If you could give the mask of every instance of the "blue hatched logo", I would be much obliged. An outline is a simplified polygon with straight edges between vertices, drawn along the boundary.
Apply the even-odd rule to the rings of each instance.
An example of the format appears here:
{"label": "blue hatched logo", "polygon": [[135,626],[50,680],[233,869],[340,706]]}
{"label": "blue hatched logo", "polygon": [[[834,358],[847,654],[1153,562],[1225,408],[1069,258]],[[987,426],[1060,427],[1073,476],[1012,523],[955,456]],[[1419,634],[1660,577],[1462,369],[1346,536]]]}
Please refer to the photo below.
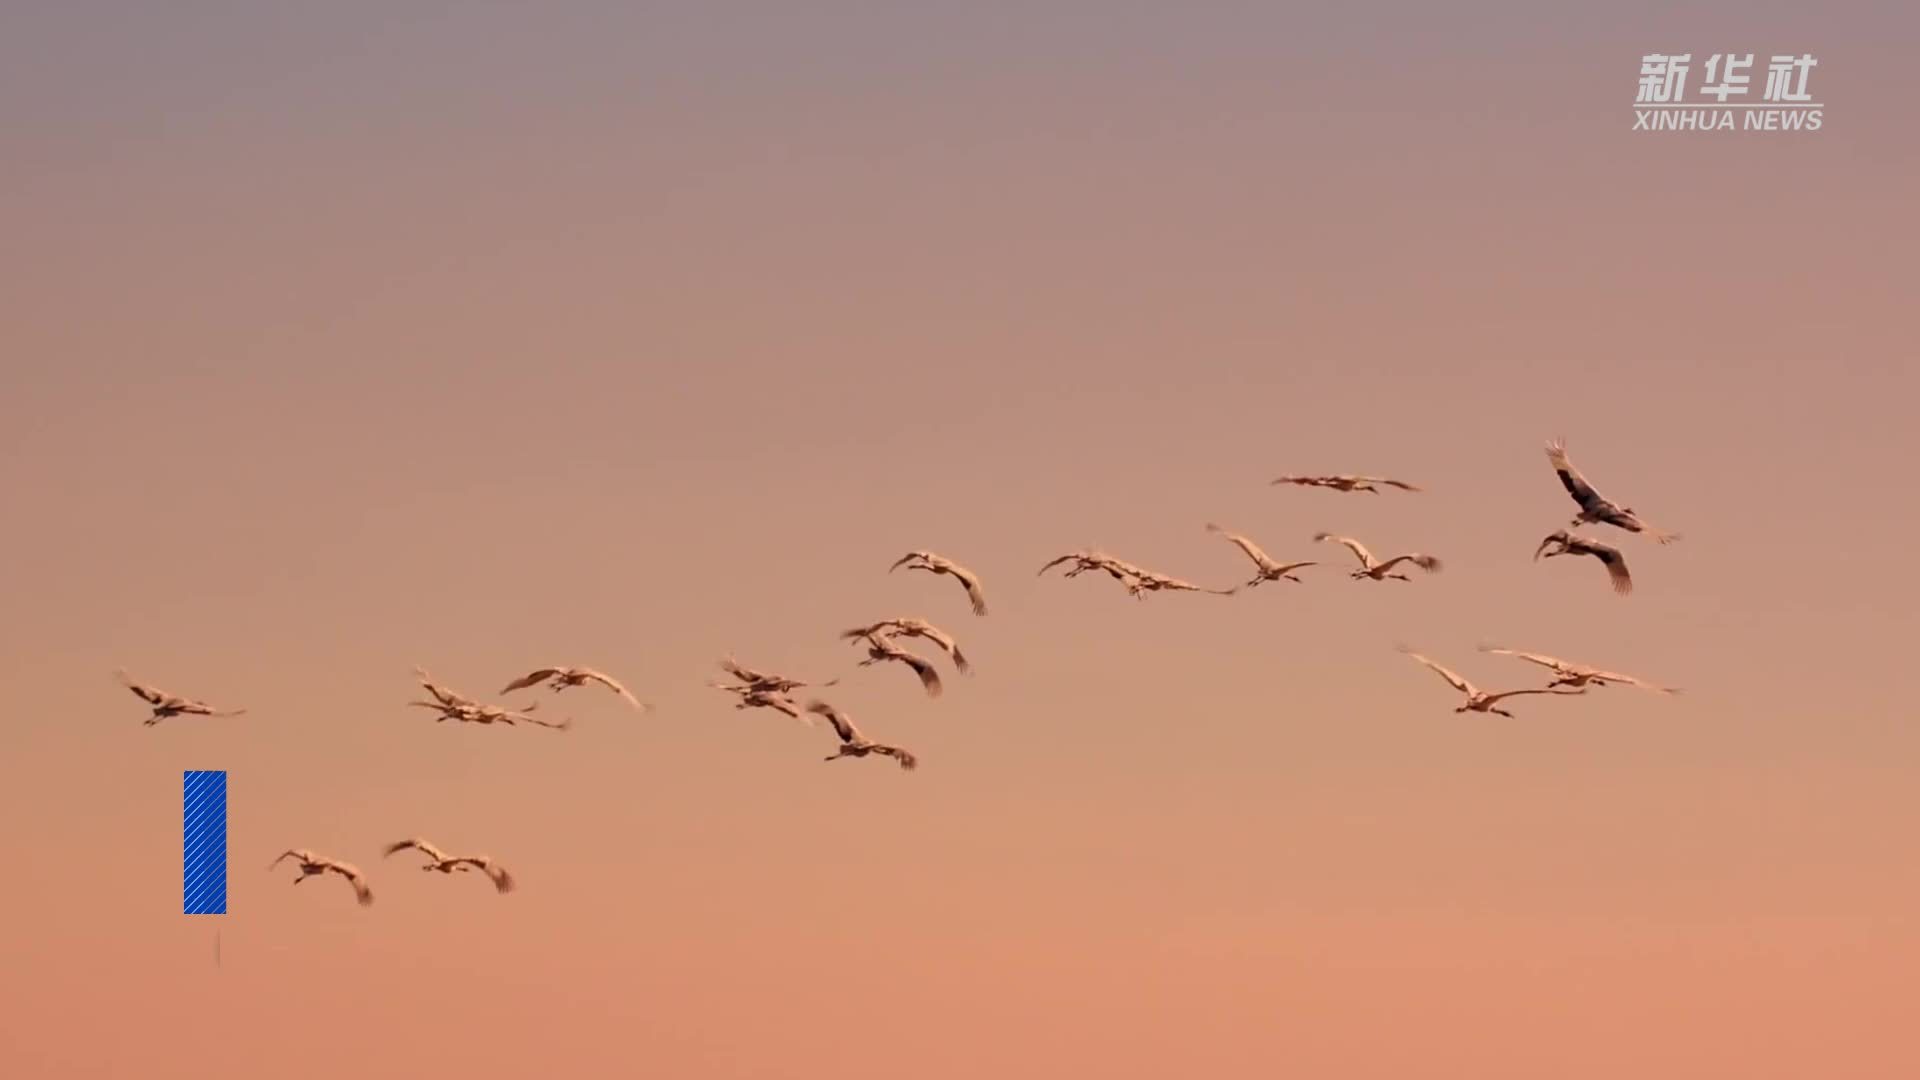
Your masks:
{"label": "blue hatched logo", "polygon": [[185,914],[225,914],[227,910],[227,772],[210,770],[184,772],[183,827],[183,910]]}

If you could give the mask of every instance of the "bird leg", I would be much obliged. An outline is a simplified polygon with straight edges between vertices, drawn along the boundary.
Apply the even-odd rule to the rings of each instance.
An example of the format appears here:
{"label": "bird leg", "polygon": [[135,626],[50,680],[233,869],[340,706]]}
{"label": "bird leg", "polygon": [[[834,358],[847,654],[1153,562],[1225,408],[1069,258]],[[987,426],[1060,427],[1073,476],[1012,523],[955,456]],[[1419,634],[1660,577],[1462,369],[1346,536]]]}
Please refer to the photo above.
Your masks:
{"label": "bird leg", "polygon": [[1514,716],[1511,712],[1498,708],[1492,708],[1489,711],[1507,718],[1514,718]]}
{"label": "bird leg", "polygon": [[1404,582],[1412,580],[1409,576],[1402,574],[1394,573],[1396,574],[1389,574],[1387,577]]}

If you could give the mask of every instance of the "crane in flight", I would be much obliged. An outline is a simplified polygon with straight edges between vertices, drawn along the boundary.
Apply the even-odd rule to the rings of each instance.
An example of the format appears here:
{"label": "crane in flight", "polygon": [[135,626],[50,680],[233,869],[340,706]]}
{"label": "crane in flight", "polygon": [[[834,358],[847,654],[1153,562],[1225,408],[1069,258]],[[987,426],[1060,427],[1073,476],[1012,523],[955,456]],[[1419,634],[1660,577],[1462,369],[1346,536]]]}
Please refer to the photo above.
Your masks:
{"label": "crane in flight", "polygon": [[1272,558],[1251,539],[1243,535],[1229,531],[1210,521],[1206,526],[1206,531],[1220,535],[1239,548],[1254,564],[1258,573],[1241,587],[1252,588],[1269,581],[1287,580],[1298,583],[1301,579],[1293,571],[1319,564],[1314,561],[1304,561],[1282,564]]}
{"label": "crane in flight", "polygon": [[600,684],[616,694],[637,711],[645,712],[651,707],[640,701],[622,684],[607,674],[585,667],[554,666],[538,669],[507,684],[499,693],[503,694],[547,683],[555,693],[591,682]]}
{"label": "crane in flight", "polygon": [[1567,686],[1571,687],[1604,686],[1617,683],[1664,694],[1677,695],[1683,692],[1680,688],[1656,685],[1626,674],[1590,667],[1542,654],[1483,644],[1479,646],[1481,652],[1510,656],[1549,668],[1555,674],[1548,687]]}
{"label": "crane in flight", "polygon": [[[720,668],[749,689],[779,694],[790,694],[793,690],[816,685],[795,679],[761,671],[745,666],[730,654],[719,662]],[[820,688],[832,687],[840,681],[837,677],[817,685]]]}
{"label": "crane in flight", "polygon": [[867,645],[868,657],[860,662],[860,666],[867,666],[886,661],[898,662],[910,668],[918,677],[928,697],[939,697],[944,689],[938,671],[930,661],[895,644],[891,638],[880,634],[867,634],[860,637]]}
{"label": "crane in flight", "polygon": [[1632,508],[1619,505],[1601,496],[1572,464],[1567,456],[1565,441],[1557,438],[1546,445],[1546,453],[1557,475],[1569,494],[1580,507],[1580,512],[1569,524],[1568,528],[1577,528],[1584,524],[1609,524],[1630,532],[1645,534],[1659,543],[1666,544],[1681,538],[1680,534],[1656,529],[1640,518]]}
{"label": "crane in flight", "polygon": [[957,670],[964,674],[971,674],[971,665],[952,635],[923,619],[908,617],[896,617],[875,622],[863,627],[856,627],[842,632],[841,636],[845,641],[882,636],[890,638],[915,637],[927,640],[947,654]]}
{"label": "crane in flight", "polygon": [[114,672],[119,682],[151,707],[151,715],[143,722],[143,726],[153,726],[165,719],[181,715],[195,715],[213,717],[231,717],[245,715],[246,709],[222,710],[197,700],[182,697],[132,680],[123,668]]}
{"label": "crane in flight", "polygon": [[1437,673],[1452,686],[1466,695],[1466,700],[1453,711],[1461,714],[1470,711],[1489,713],[1511,718],[1513,714],[1496,706],[1498,702],[1516,696],[1545,694],[1556,696],[1585,695],[1586,689],[1522,689],[1494,692],[1482,691],[1458,674],[1404,645],[1399,645],[1399,650]]}
{"label": "crane in flight", "polygon": [[1411,492],[1419,492],[1424,490],[1416,485],[1388,478],[1342,474],[1344,475],[1284,475],[1273,480],[1270,486],[1289,485],[1308,487],[1319,487],[1349,493],[1358,491],[1378,494],[1380,485]]}
{"label": "crane in flight", "polygon": [[1379,560],[1358,540],[1325,532],[1314,534],[1315,542],[1335,542],[1347,547],[1356,557],[1360,563],[1360,568],[1350,573],[1350,577],[1355,580],[1366,578],[1376,581],[1388,580],[1411,581],[1410,577],[1403,573],[1391,573],[1394,567],[1404,562],[1419,567],[1430,574],[1442,570],[1442,562],[1434,556],[1418,553],[1402,554],[1386,560]]}
{"label": "crane in flight", "polygon": [[1595,557],[1605,566],[1615,592],[1623,597],[1632,593],[1633,583],[1624,556],[1619,549],[1560,530],[1545,537],[1534,554],[1534,560],[1569,555],[1585,555]]}
{"label": "crane in flight", "polygon": [[855,726],[846,714],[824,701],[812,700],[807,705],[808,712],[825,717],[842,743],[837,752],[824,760],[831,762],[843,757],[863,757],[876,754],[894,758],[901,769],[910,771],[916,768],[918,763],[915,755],[900,747],[877,743],[865,737]]}
{"label": "crane in flight", "polygon": [[383,857],[389,857],[403,850],[417,849],[429,860],[420,867],[424,871],[435,871],[449,875],[456,871],[465,872],[478,869],[493,882],[497,892],[504,894],[513,890],[516,883],[511,874],[487,855],[467,856],[451,856],[424,839],[416,837],[386,845]]}
{"label": "crane in flight", "polygon": [[929,551],[912,551],[896,560],[889,569],[889,573],[904,566],[909,569],[951,576],[963,587],[970,602],[973,613],[977,616],[986,616],[987,608],[979,577],[971,571],[948,558]]}
{"label": "crane in flight", "polygon": [[347,863],[317,855],[305,849],[291,849],[279,855],[267,869],[272,870],[288,857],[296,860],[301,874],[292,881],[296,885],[312,877],[331,872],[339,875],[350,883],[361,906],[370,906],[373,902],[373,895],[363,873],[357,868]]}

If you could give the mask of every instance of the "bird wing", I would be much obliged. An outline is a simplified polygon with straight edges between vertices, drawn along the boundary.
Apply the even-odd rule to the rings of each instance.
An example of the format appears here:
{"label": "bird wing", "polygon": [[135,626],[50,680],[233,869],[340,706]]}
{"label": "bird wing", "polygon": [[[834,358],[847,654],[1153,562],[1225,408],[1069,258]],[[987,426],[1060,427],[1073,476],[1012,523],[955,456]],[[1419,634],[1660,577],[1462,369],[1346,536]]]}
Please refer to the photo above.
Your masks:
{"label": "bird wing", "polygon": [[1547,444],[1546,453],[1563,485],[1569,493],[1583,508],[1606,501],[1591,485],[1570,462],[1563,439],[1555,439]]}
{"label": "bird wing", "polygon": [[1395,557],[1376,569],[1383,569],[1403,561],[1409,562],[1414,565],[1429,573],[1439,572],[1443,566],[1442,562],[1436,557],[1421,553],[1410,553]]}
{"label": "bird wing", "polygon": [[971,666],[954,637],[941,629],[923,620],[893,620],[894,624],[901,627],[904,632],[927,639],[948,655],[958,670],[963,673],[970,672]]}
{"label": "bird wing", "polygon": [[156,705],[160,704],[168,695],[156,689],[134,682],[123,669],[115,671],[116,677],[123,685],[137,696],[151,704]]}
{"label": "bird wing", "polygon": [[472,866],[488,876],[494,883],[497,892],[504,894],[513,890],[515,886],[515,880],[505,868],[498,865],[488,855],[455,857],[446,861],[454,866],[462,864]]}
{"label": "bird wing", "polygon": [[361,906],[370,906],[373,901],[373,896],[363,873],[356,867],[349,864],[328,860],[321,860],[320,863],[324,869],[338,873],[348,880],[355,892],[357,900]]}
{"label": "bird wing", "polygon": [[874,745],[871,749],[873,753],[894,757],[901,769],[911,771],[917,768],[918,761],[916,756],[903,748],[886,745]]}
{"label": "bird wing", "polygon": [[1623,596],[1632,593],[1632,581],[1623,554],[1618,550],[1609,546],[1591,541],[1581,540],[1569,546],[1570,551],[1591,555],[1597,558],[1606,566],[1615,592]]}
{"label": "bird wing", "polygon": [[1319,565],[1318,561],[1302,561],[1278,565],[1274,569],[1274,573],[1283,575],[1302,568]]}
{"label": "bird wing", "polygon": [[1656,685],[1626,674],[1608,671],[1594,671],[1592,677],[1601,681],[1620,683],[1651,691],[1673,695],[1682,694],[1682,689]]}
{"label": "bird wing", "polygon": [[1348,548],[1357,558],[1364,568],[1373,569],[1373,557],[1371,553],[1362,543],[1355,539],[1324,532],[1314,534],[1314,539],[1318,542],[1336,542]]}
{"label": "bird wing", "polygon": [[1572,669],[1572,665],[1565,661],[1546,655],[1515,650],[1483,644],[1479,647],[1479,651],[1495,654],[1512,656],[1559,671],[1567,671]]}
{"label": "bird wing", "polygon": [[422,686],[431,695],[446,705],[473,705],[478,704],[474,700],[435,683],[424,669],[416,666],[414,670]]}
{"label": "bird wing", "polygon": [[427,856],[432,861],[438,863],[446,860],[445,853],[425,839],[416,837],[385,845],[383,849],[383,857],[388,857],[399,852],[410,848],[417,849]]}
{"label": "bird wing", "polygon": [[721,669],[732,675],[743,683],[754,684],[765,681],[767,676],[741,664],[730,655],[718,662]]}
{"label": "bird wing", "polygon": [[1357,477],[1362,481],[1370,483],[1383,484],[1399,489],[1414,492],[1420,492],[1425,489],[1413,484],[1393,479],[1380,477]]}
{"label": "bird wing", "polygon": [[560,673],[560,669],[556,667],[547,667],[532,672],[511,682],[501,689],[499,693],[504,694],[538,685],[555,675]]}
{"label": "bird wing", "polygon": [[1533,695],[1572,696],[1588,693],[1586,689],[1553,688],[1549,689],[1532,688],[1504,691],[1490,694],[1486,696],[1485,701],[1489,704],[1514,696]]}
{"label": "bird wing", "polygon": [[1320,486],[1326,483],[1324,478],[1315,476],[1293,475],[1289,474],[1281,476],[1271,481],[1271,485],[1291,484],[1302,486]]}
{"label": "bird wing", "polygon": [[1206,526],[1206,530],[1220,535],[1238,547],[1263,571],[1272,570],[1276,564],[1256,543],[1246,536],[1231,532],[1214,523],[1208,522]]}
{"label": "bird wing", "polygon": [[1403,645],[1399,650],[1436,672],[1457,690],[1470,695],[1476,692],[1472,684],[1463,677],[1429,658]]}
{"label": "bird wing", "polygon": [[985,616],[988,612],[987,606],[978,576],[963,567],[949,563],[947,571],[960,581],[970,601],[973,612],[976,616]]}
{"label": "bird wing", "polygon": [[780,695],[760,694],[764,700],[759,703],[764,707],[772,708],[796,719],[808,719],[793,701]]}
{"label": "bird wing", "polygon": [[579,675],[587,680],[599,683],[613,691],[635,709],[645,711],[648,707],[641,702],[622,684],[607,674],[591,669],[579,669]]}
{"label": "bird wing", "polygon": [[490,863],[482,868],[492,880],[498,893],[505,894],[513,891],[517,885],[514,877],[504,868]]}
{"label": "bird wing", "polygon": [[1084,559],[1087,556],[1083,553],[1076,552],[1062,555],[1050,560],[1041,566],[1035,576],[1043,576],[1050,568],[1066,563]]}
{"label": "bird wing", "polygon": [[885,654],[909,666],[919,678],[928,696],[937,697],[941,695],[943,688],[937,668],[929,661],[915,653],[895,647],[890,647]]}
{"label": "bird wing", "polygon": [[807,702],[806,711],[824,717],[832,726],[836,734],[843,743],[852,743],[860,739],[860,733],[847,716],[830,704],[817,699]]}

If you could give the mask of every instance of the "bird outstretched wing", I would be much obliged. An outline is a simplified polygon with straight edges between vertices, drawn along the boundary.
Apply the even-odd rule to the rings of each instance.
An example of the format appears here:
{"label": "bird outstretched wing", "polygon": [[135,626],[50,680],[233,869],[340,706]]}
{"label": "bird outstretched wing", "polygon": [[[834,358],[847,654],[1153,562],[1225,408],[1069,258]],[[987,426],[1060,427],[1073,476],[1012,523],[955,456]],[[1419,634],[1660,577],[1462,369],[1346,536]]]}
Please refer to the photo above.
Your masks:
{"label": "bird outstretched wing", "polygon": [[1434,671],[1456,689],[1470,695],[1475,693],[1475,688],[1469,681],[1455,672],[1405,645],[1398,645],[1397,649]]}
{"label": "bird outstretched wing", "polygon": [[1264,571],[1273,568],[1276,564],[1256,543],[1246,536],[1229,531],[1215,523],[1209,522],[1205,525],[1206,531],[1220,535],[1241,549],[1245,555]]}
{"label": "bird outstretched wing", "polygon": [[1439,572],[1444,564],[1437,557],[1419,553],[1412,553],[1392,557],[1374,568],[1384,571],[1402,562],[1408,562],[1429,573]]}
{"label": "bird outstretched wing", "polygon": [[1535,688],[1508,690],[1486,695],[1485,701],[1489,704],[1515,696],[1534,695],[1575,696],[1587,693],[1585,688],[1572,689],[1562,687],[1547,689]]}
{"label": "bird outstretched wing", "polygon": [[605,673],[591,669],[579,669],[579,675],[589,681],[597,682],[614,692],[636,710],[644,712],[651,707],[642,702],[621,683]]}
{"label": "bird outstretched wing", "polygon": [[383,857],[389,857],[399,852],[410,848],[419,850],[435,863],[443,862],[446,858],[446,854],[424,838],[415,837],[385,845],[383,849]]}
{"label": "bird outstretched wing", "polygon": [[806,712],[824,717],[833,728],[839,739],[844,743],[852,743],[860,739],[860,733],[847,716],[829,703],[817,699],[807,702]]}
{"label": "bird outstretched wing", "polygon": [[1633,583],[1623,555],[1619,550],[1596,542],[1582,540],[1570,546],[1570,551],[1595,556],[1605,565],[1615,592],[1623,597],[1632,593]]}
{"label": "bird outstretched wing", "polygon": [[1554,439],[1546,445],[1546,453],[1561,482],[1573,499],[1585,509],[1607,502],[1572,464],[1566,452],[1566,445],[1563,439]]}
{"label": "bird outstretched wing", "polygon": [[499,691],[501,695],[541,684],[553,676],[560,673],[560,667],[546,667],[534,671],[509,683]]}
{"label": "bird outstretched wing", "polygon": [[1678,695],[1684,692],[1681,688],[1664,686],[1653,684],[1626,674],[1608,671],[1597,671],[1592,674],[1595,679],[1603,682],[1624,684],[1651,691],[1671,695]]}
{"label": "bird outstretched wing", "polygon": [[114,674],[119,682],[137,696],[151,704],[156,705],[160,704],[168,695],[154,688],[140,684],[132,680],[124,669],[117,669]]}
{"label": "bird outstretched wing", "polygon": [[1478,646],[1479,651],[1494,654],[1511,656],[1559,671],[1571,670],[1572,666],[1565,661],[1546,655],[1509,649],[1486,644]]}
{"label": "bird outstretched wing", "polygon": [[1335,542],[1348,548],[1356,557],[1364,568],[1373,568],[1373,557],[1370,551],[1357,539],[1324,532],[1314,534],[1314,541],[1319,542]]}

